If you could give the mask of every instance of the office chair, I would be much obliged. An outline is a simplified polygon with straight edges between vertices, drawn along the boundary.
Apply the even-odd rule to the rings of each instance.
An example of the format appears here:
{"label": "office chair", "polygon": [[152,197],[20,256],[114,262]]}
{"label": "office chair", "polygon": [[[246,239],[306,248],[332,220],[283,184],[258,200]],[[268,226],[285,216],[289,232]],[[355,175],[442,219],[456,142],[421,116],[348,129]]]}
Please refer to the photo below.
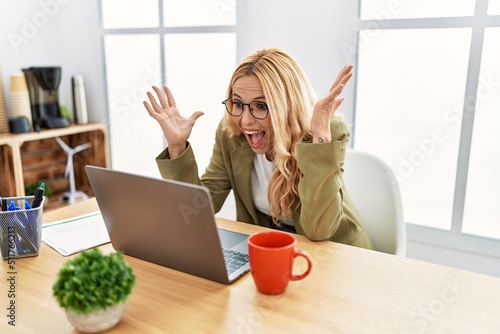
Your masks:
{"label": "office chair", "polygon": [[347,192],[356,206],[367,229],[373,245],[374,250],[405,257],[406,251],[406,237],[401,194],[395,174],[387,164],[379,158],[371,154],[347,148],[346,154],[343,177]]}

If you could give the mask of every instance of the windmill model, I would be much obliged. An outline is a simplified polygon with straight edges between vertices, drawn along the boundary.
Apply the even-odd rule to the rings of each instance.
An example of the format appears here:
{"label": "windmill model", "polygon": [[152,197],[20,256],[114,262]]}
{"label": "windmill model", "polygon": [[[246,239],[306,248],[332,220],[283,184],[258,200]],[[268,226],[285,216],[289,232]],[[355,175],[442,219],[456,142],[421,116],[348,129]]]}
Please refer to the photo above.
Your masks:
{"label": "windmill model", "polygon": [[64,192],[60,197],[60,201],[68,204],[72,204],[82,200],[89,198],[84,192],[76,190],[74,173],[73,158],[74,154],[89,148],[93,145],[88,143],[77,146],[74,148],[70,148],[63,140],[58,137],[54,138],[66,153],[68,157],[67,162],[65,173],[65,177],[69,176],[70,188],[70,192]]}

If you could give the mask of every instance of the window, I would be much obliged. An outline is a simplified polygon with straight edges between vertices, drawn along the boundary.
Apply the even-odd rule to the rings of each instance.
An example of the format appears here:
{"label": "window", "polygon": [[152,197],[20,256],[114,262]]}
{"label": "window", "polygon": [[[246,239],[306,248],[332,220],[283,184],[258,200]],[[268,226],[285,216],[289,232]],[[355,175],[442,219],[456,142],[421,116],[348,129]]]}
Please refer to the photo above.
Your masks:
{"label": "window", "polygon": [[424,18],[438,18],[449,17],[472,16],[474,15],[475,0],[462,0],[458,1],[454,0],[396,0],[362,0],[360,8],[360,16],[362,20],[386,20],[401,19]]}
{"label": "window", "polygon": [[406,220],[415,239],[446,244],[451,247],[466,248],[500,257],[499,243],[500,235],[500,177],[497,171],[500,167],[500,152],[496,147],[500,137],[495,129],[500,122],[500,46],[500,1],[496,0],[424,0],[420,1],[402,0],[364,0],[360,2],[357,45],[357,81],[354,123],[354,148],[377,154],[389,164],[397,174],[401,189]]}
{"label": "window", "polygon": [[225,110],[220,103],[225,97],[230,76],[236,65],[236,2],[229,0],[192,0],[188,1],[158,0],[101,0],[101,17],[104,51],[111,161],[113,169],[123,170],[145,175],[160,176],[154,159],[166,145],[164,136],[157,122],[149,116],[142,103],[147,98],[146,93],[153,85],[160,86],[166,85],[172,90],[180,113],[187,117],[199,109],[205,113],[196,123],[190,138],[198,163],[200,174],[204,171],[210,159],[216,128]]}
{"label": "window", "polygon": [[479,79],[479,84],[476,97],[476,109],[474,117],[468,178],[467,179],[463,228],[464,233],[500,239],[500,210],[498,206],[500,202],[500,176],[498,172],[500,168],[500,151],[497,146],[500,141],[500,136],[495,127],[500,124],[500,67],[498,61],[500,57],[500,48],[498,44],[500,40],[500,28],[485,28],[484,40]]}

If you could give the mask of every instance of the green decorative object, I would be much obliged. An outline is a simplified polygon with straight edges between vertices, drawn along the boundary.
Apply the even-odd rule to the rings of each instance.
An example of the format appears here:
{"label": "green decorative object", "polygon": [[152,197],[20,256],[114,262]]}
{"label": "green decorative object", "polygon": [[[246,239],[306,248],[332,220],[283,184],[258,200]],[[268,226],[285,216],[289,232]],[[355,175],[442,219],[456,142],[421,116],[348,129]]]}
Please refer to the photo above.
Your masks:
{"label": "green decorative object", "polygon": [[[76,329],[85,332],[99,332],[114,326],[120,320],[124,310],[124,305],[135,285],[135,276],[133,270],[125,260],[121,252],[116,252],[105,255],[96,248],[81,253],[74,258],[66,262],[60,270],[56,281],[53,287],[53,294],[60,306],[66,310],[68,319]],[[106,310],[114,314],[115,319],[109,321],[103,320],[103,314]],[[94,323],[87,327],[81,323],[85,318]],[[73,322],[76,317],[78,322]],[[98,322],[94,319],[98,317]]]}
{"label": "green decorative object", "polygon": [[[40,186],[41,182],[34,182],[27,185],[25,185],[25,194],[26,196],[30,196],[35,195],[36,191],[36,189]],[[53,192],[51,188],[44,182],[45,184],[45,191],[44,196],[48,197],[49,196],[53,194]]]}
{"label": "green decorative object", "polygon": [[70,119],[71,118],[67,107],[64,105],[60,105],[59,109],[60,111],[61,117]]}

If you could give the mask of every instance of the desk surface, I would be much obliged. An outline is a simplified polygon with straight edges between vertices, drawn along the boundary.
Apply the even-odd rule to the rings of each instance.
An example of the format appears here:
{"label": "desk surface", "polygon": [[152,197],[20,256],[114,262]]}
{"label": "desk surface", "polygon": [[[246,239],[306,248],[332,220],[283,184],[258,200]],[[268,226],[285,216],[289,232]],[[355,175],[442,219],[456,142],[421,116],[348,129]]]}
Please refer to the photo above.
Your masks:
{"label": "desk surface", "polygon": [[[313,271],[305,280],[290,283],[286,294],[268,297],[257,292],[250,273],[231,285],[223,285],[130,257],[126,257],[137,277],[136,287],[128,302],[123,319],[110,333],[118,333],[325,333],[498,333],[500,326],[500,279],[474,273],[329,242],[312,242],[298,235],[298,248],[310,252],[314,261]],[[73,329],[52,296],[52,286],[62,264],[69,259],[62,256],[44,243],[38,257],[16,259],[15,289],[16,321],[15,331],[7,322],[8,264],[3,260],[0,295],[2,314],[0,326],[0,333],[74,333]],[[97,210],[95,199],[85,201],[44,214],[44,223]],[[263,229],[256,226],[218,219],[219,226],[249,234]],[[113,251],[111,244],[100,246],[105,251]],[[304,264],[297,260],[299,271]]]}

